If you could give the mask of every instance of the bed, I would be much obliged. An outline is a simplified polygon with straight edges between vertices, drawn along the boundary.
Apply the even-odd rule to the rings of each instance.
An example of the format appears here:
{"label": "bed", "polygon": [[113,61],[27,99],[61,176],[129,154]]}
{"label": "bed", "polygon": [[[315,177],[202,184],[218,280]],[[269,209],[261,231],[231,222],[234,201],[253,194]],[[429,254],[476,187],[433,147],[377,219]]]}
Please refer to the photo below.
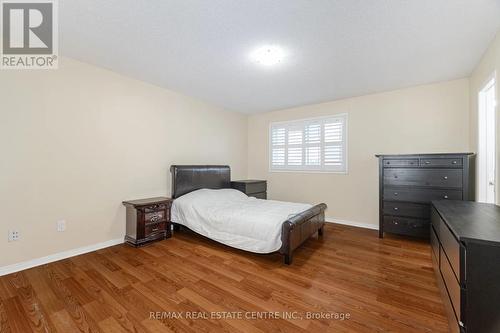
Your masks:
{"label": "bed", "polygon": [[314,234],[322,235],[325,221],[324,213],[327,206],[323,203],[315,205],[256,199],[231,188],[230,166],[173,165],[170,170],[172,175],[172,196],[174,200],[171,212],[171,218],[175,228],[186,227],[199,234],[226,245],[243,250],[261,254],[278,252],[283,255],[285,264],[291,264],[294,251]]}

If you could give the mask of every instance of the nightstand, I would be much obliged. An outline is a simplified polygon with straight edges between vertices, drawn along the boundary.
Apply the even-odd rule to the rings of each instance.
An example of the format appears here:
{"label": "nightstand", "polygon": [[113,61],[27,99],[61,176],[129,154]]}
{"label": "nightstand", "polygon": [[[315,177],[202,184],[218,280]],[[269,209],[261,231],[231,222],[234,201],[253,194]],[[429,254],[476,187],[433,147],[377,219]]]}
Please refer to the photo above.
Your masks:
{"label": "nightstand", "polygon": [[171,237],[170,207],[171,209],[172,199],[164,197],[153,198],[129,201],[122,202],[126,207],[126,231],[125,242],[130,245],[136,247],[148,244],[152,242],[166,239]]}
{"label": "nightstand", "polygon": [[231,182],[231,187],[240,191],[248,195],[248,196],[255,197],[259,199],[267,199],[267,182],[264,180],[239,180]]}

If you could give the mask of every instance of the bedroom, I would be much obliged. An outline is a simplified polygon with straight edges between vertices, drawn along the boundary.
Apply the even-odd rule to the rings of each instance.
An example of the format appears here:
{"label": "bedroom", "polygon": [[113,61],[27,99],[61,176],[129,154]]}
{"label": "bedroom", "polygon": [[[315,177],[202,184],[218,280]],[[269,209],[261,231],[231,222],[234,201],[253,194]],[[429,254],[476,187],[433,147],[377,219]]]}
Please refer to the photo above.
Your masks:
{"label": "bedroom", "polygon": [[43,1],[32,9],[33,1],[0,1],[3,13],[0,78],[0,200],[3,210],[0,232],[0,332],[106,332],[234,331],[287,332],[500,332],[498,308],[500,272],[497,172],[496,101],[500,91],[496,73],[500,70],[500,4],[498,0],[380,1],[130,1]]}

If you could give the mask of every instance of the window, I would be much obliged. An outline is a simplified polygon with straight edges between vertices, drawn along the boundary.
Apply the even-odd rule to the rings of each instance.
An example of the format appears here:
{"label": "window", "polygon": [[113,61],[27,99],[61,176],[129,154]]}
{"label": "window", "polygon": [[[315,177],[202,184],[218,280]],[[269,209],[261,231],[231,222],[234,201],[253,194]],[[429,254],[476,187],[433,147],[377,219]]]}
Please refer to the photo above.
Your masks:
{"label": "window", "polygon": [[270,171],[310,171],[347,173],[347,114],[340,115],[318,118],[306,119],[294,121],[274,123],[270,123]]}

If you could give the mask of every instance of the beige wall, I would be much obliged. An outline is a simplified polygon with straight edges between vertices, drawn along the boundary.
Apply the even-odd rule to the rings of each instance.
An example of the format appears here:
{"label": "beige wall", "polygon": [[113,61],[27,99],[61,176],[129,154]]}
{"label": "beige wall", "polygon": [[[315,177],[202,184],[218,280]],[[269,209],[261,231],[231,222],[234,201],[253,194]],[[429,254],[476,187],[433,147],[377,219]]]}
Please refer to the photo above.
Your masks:
{"label": "beige wall", "polygon": [[[247,116],[224,111],[187,97],[95,67],[67,59],[62,59],[59,70],[47,71],[0,71],[0,149],[2,156],[0,163],[0,200],[2,213],[0,227],[0,267],[6,265],[44,256],[63,251],[123,237],[125,216],[121,200],[170,194],[169,165],[176,163],[222,163],[231,165],[234,177],[245,177],[247,173]],[[21,232],[21,241],[7,243],[7,231],[15,228]],[[67,220],[67,232],[56,233],[56,220]]]}
{"label": "beige wall", "polygon": [[[498,81],[500,70],[500,32],[494,40],[478,65],[470,77],[470,109],[471,113],[470,120],[470,142],[471,148],[475,151],[477,151],[478,139],[478,94],[496,71],[497,83],[497,101],[500,97],[500,85]],[[500,203],[500,185],[498,181],[500,174],[498,166],[500,166],[500,152],[498,148],[500,145],[500,135],[497,135],[497,175],[496,194],[497,198],[496,202]],[[499,127],[500,117],[497,116],[497,134]]]}
{"label": "beige wall", "polygon": [[[378,223],[378,181],[376,153],[459,152],[474,149],[474,124],[469,125],[469,102],[469,93],[481,76],[499,63],[498,52],[490,50],[470,81],[464,79],[249,116],[225,111],[185,96],[70,59],[62,59],[59,71],[1,71],[0,76],[0,147],[2,154],[0,165],[0,201],[3,214],[0,226],[0,267],[80,247],[123,237],[125,216],[121,200],[170,194],[169,165],[176,163],[222,163],[231,165],[234,178],[263,178],[269,181],[269,198],[302,202],[325,202],[330,206],[327,214],[330,219],[343,220],[376,227]],[[349,174],[273,173],[268,172],[268,122],[328,115],[348,112],[349,120]],[[7,231],[12,229],[21,231],[21,241],[7,243]],[[68,230],[62,233],[56,232],[56,221],[67,220]],[[493,47],[499,48],[498,38]]]}
{"label": "beige wall", "polygon": [[[390,92],[254,115],[249,117],[248,132],[248,177],[268,179],[269,197],[273,199],[313,203],[326,202],[329,207],[327,215],[330,219],[345,220],[374,227],[378,226],[378,162],[374,155],[378,153],[410,153],[461,152],[469,150],[469,83],[467,78],[453,81],[417,87]],[[348,113],[348,175],[338,174],[268,172],[268,130],[270,122],[337,114]]]}

